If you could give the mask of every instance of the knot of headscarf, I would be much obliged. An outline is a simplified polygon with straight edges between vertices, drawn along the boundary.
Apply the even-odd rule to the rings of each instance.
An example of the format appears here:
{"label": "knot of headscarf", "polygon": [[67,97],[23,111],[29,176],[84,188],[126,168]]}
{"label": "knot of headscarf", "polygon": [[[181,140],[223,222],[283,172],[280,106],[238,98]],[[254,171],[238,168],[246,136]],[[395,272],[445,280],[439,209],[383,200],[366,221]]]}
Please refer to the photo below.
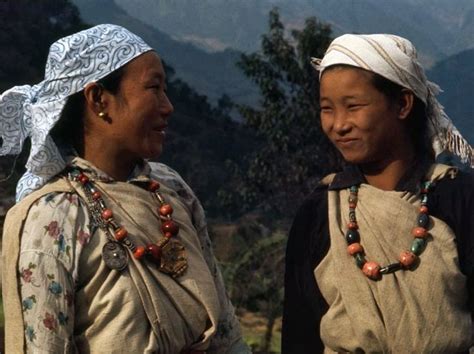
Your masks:
{"label": "knot of headscarf", "polygon": [[51,45],[46,65],[44,81],[32,86],[16,86],[0,95],[0,133],[2,140],[0,155],[18,155],[21,151],[26,137],[31,139],[31,149],[26,166],[27,171],[17,184],[17,201],[44,185],[50,179],[64,169],[66,162],[50,135],[51,130],[61,117],[61,113],[69,97],[82,90],[87,83],[99,80],[126,64],[136,57],[153,49],[139,37],[122,27],[109,24],[102,24],[60,39]]}
{"label": "knot of headscarf", "polygon": [[429,132],[433,148],[437,155],[444,151],[448,151],[460,157],[461,161],[474,166],[474,153],[472,147],[462,136],[445,112],[443,107],[435,97],[441,91],[438,85],[427,80],[423,67],[418,61],[416,49],[411,42],[404,38],[395,35],[383,34],[362,35],[346,34],[337,38],[331,43],[322,59],[312,58],[312,64],[319,72],[320,77],[326,68],[335,65],[350,65],[373,72],[399,85],[412,91],[425,105]]}
{"label": "knot of headscarf", "polygon": [[31,104],[35,102],[36,95],[39,87],[35,86],[24,85],[15,87],[7,91],[0,96],[0,112],[2,112],[0,122],[1,141],[0,152],[0,156],[20,154],[24,140],[32,134],[31,113]]}

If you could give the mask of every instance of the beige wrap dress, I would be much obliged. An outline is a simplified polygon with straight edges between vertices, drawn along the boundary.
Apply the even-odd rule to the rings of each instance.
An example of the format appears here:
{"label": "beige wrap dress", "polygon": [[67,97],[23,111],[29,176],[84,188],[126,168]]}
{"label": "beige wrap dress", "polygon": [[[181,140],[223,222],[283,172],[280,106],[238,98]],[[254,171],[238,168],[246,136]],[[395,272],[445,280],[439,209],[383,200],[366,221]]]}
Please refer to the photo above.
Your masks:
{"label": "beige wrap dress", "polygon": [[138,245],[156,242],[161,236],[156,202],[148,191],[137,185],[151,178],[160,182],[162,195],[174,208],[173,218],[180,228],[178,239],[184,244],[189,267],[184,275],[175,279],[159,271],[157,266],[146,260],[137,261],[130,254],[128,267],[124,271],[109,270],[102,260],[101,250],[107,239],[103,231],[94,224],[87,208],[86,199],[78,183],[63,177],[57,178],[16,205],[7,215],[3,238],[3,292],[6,326],[6,349],[8,353],[27,352],[85,353],[179,353],[183,350],[201,350],[210,353],[250,353],[241,337],[239,324],[226,294],[222,277],[213,255],[203,210],[197,198],[176,172],[162,164],[152,163],[137,167],[127,182],[116,182],[84,159],[76,158],[71,162],[80,167],[101,192],[107,207],[113,210],[115,221],[126,227],[132,240]]}

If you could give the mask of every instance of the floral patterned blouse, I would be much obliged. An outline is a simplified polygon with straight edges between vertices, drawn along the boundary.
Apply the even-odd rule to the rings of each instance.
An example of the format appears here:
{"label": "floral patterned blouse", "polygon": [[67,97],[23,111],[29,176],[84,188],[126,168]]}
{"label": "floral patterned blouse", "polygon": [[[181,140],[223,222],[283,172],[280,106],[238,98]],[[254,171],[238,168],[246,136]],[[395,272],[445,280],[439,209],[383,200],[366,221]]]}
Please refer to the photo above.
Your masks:
{"label": "floral patterned blouse", "polygon": [[[82,251],[88,244],[95,231],[85,202],[74,193],[50,193],[40,199],[31,207],[23,228],[19,262],[20,286],[27,352],[51,352],[58,353],[75,352],[76,348],[69,348],[73,342],[74,322],[74,295],[78,277],[78,266]],[[182,189],[186,198],[194,198],[192,216],[193,221],[198,231],[204,256],[214,276],[219,298],[227,299],[219,323],[218,330],[211,344],[212,352],[221,353],[251,353],[240,337],[240,329],[234,314],[234,310],[226,294],[221,274],[216,265],[207,231],[205,217],[201,206],[192,192],[177,173],[162,164],[150,163],[136,169],[130,177],[130,181],[137,175],[150,174],[154,179],[158,173],[161,179],[166,179],[169,184],[175,185],[177,190]],[[104,174],[100,170],[95,173]]]}

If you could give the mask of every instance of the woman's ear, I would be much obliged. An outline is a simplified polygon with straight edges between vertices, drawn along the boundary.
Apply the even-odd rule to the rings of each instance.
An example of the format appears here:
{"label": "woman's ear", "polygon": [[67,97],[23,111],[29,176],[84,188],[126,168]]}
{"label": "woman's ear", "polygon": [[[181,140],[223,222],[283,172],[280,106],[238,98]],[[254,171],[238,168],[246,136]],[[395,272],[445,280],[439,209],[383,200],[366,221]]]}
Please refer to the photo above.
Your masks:
{"label": "woman's ear", "polygon": [[407,118],[412,110],[414,105],[414,96],[413,92],[407,89],[402,89],[401,94],[399,100],[399,119],[403,120]]}
{"label": "woman's ear", "polygon": [[84,93],[86,104],[86,109],[93,113],[95,115],[102,117],[108,113],[106,111],[107,107],[107,100],[104,96],[104,90],[103,86],[99,83],[95,82],[91,82],[86,85],[84,89]]}

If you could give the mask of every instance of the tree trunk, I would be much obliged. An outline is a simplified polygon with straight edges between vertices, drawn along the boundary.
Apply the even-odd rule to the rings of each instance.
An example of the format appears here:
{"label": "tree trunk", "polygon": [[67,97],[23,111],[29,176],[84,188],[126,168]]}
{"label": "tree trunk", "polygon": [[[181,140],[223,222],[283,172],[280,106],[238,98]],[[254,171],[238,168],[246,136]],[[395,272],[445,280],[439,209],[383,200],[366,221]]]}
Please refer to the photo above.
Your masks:
{"label": "tree trunk", "polygon": [[265,335],[264,338],[262,348],[262,353],[270,353],[271,342],[273,334],[273,329],[276,317],[274,313],[273,312],[275,311],[271,311],[270,315],[267,322]]}

